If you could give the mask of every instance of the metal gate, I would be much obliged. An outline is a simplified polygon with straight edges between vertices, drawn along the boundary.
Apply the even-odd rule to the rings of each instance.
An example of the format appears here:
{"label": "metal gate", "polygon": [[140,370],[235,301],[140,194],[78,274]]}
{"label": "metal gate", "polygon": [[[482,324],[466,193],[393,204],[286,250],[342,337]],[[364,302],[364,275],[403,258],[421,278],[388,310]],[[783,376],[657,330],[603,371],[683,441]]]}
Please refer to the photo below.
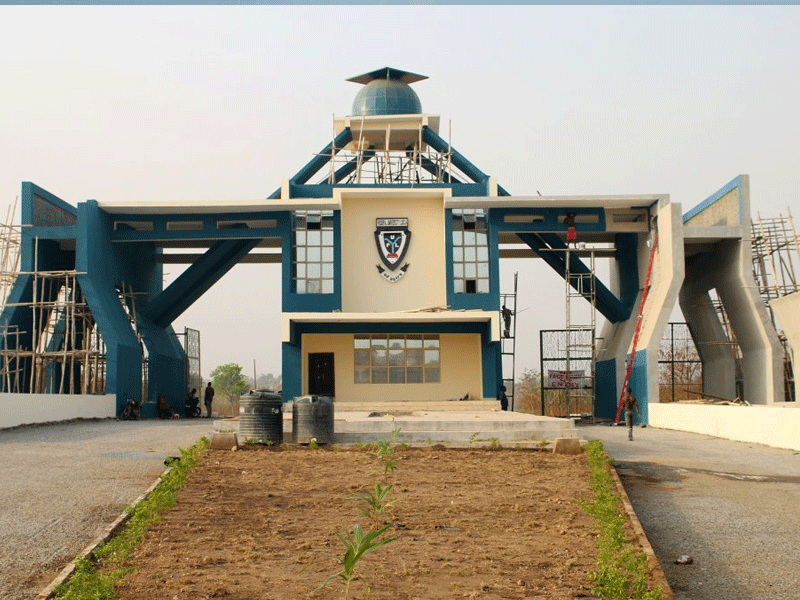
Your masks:
{"label": "metal gate", "polygon": [[703,390],[702,379],[702,364],[686,323],[671,322],[668,326],[660,343],[659,356],[659,402],[674,402],[682,400],[696,400],[701,398]]}
{"label": "metal gate", "polygon": [[540,330],[541,406],[541,415],[563,417],[576,416],[594,416],[593,350],[594,330],[590,328],[575,328],[568,330]]}
{"label": "metal gate", "polygon": [[184,336],[185,366],[184,364],[186,387],[186,393],[193,388],[197,388],[199,394],[202,393],[202,383],[200,353],[200,331],[185,327]]}

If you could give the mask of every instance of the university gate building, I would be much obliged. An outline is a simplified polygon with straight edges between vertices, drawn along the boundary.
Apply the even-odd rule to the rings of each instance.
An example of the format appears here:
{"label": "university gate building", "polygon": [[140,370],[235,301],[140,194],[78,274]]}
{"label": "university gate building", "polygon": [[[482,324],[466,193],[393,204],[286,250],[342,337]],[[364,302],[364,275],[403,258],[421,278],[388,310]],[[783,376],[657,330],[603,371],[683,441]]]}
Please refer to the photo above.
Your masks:
{"label": "university gate building", "polygon": [[[503,297],[499,282],[500,261],[507,257],[542,259],[606,319],[600,343],[592,348],[593,410],[598,417],[614,417],[623,385],[628,381],[648,421],[648,406],[659,402],[658,346],[672,311],[679,301],[701,357],[704,393],[766,405],[783,401],[783,352],[752,277],[749,179],[741,174],[688,212],[662,194],[571,196],[515,195],[449,143],[437,115],[424,112],[412,85],[426,77],[387,67],[349,79],[360,86],[349,116],[334,118],[334,135],[311,160],[263,200],[193,204],[86,200],[74,206],[31,182],[22,183],[21,263],[0,320],[3,329],[1,390],[7,394],[103,394],[112,396],[117,414],[129,398],[144,398],[151,417],[161,390],[179,409],[186,390],[184,350],[171,324],[238,262],[280,263],[282,286],[282,367],[284,400],[307,394],[331,395],[337,403],[358,404],[378,400],[424,403],[465,398],[494,401],[505,378]],[[740,352],[741,390],[736,389],[736,359],[710,299],[713,290],[724,305]],[[596,254],[611,262],[608,281],[601,281],[586,258]],[[189,267],[168,286],[163,285],[163,264],[184,262]]]}

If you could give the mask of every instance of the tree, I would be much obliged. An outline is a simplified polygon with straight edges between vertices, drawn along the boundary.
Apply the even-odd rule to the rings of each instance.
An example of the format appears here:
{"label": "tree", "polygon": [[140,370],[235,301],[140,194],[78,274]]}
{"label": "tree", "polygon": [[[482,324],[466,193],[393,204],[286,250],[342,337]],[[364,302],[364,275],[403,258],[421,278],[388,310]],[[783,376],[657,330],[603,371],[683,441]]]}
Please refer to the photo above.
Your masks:
{"label": "tree", "polygon": [[517,381],[515,387],[515,406],[517,411],[533,414],[537,414],[541,413],[541,380],[540,373],[535,369],[528,369],[524,370],[521,376]]}
{"label": "tree", "polygon": [[231,403],[237,403],[239,397],[250,389],[249,383],[246,378],[242,373],[242,367],[234,363],[230,363],[216,367],[211,373],[211,376],[216,393],[224,395]]}

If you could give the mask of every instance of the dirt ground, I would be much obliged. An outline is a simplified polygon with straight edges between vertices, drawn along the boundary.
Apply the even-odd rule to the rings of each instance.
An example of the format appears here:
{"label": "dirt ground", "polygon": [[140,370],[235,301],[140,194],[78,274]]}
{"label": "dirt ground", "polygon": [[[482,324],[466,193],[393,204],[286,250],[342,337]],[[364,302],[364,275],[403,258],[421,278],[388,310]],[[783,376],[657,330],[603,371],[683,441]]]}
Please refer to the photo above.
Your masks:
{"label": "dirt ground", "polygon": [[[577,504],[576,499],[591,499],[585,456],[558,455],[533,450],[489,449],[449,449],[436,447],[395,449],[397,469],[387,479],[394,485],[389,497],[395,501],[386,519],[397,539],[367,555],[355,570],[363,579],[351,586],[350,598],[365,598],[363,581],[367,581],[371,600],[531,599],[591,598],[589,574],[596,567],[595,528],[593,520]],[[373,524],[359,512],[365,503],[351,499],[355,493],[372,489],[373,482],[384,477],[383,466],[375,453],[360,449],[252,446],[233,451],[209,451],[189,475],[176,504],[150,531],[129,562],[136,567],[116,597],[120,600],[169,599],[301,600],[340,568],[335,559],[345,554],[337,535],[359,523],[366,529]],[[335,579],[314,598],[343,598],[342,584]]]}

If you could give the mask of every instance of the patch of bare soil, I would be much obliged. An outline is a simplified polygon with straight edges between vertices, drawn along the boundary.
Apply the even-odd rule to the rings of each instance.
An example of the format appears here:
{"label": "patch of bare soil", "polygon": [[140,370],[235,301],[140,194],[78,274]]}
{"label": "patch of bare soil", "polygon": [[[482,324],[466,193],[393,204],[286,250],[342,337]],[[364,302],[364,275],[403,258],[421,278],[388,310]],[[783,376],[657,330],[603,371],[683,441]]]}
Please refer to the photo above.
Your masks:
{"label": "patch of bare soil", "polygon": [[[536,451],[445,449],[444,447],[395,449],[397,468],[388,478],[394,486],[390,497],[396,501],[387,518],[398,540],[369,553],[357,567],[374,600],[449,600],[459,598],[544,600],[592,597],[588,574],[596,568],[595,523],[575,502],[592,498],[584,456],[558,455]],[[306,447],[269,448],[257,446],[234,451],[209,451],[188,477],[176,503],[150,531],[129,562],[137,567],[116,597],[120,600],[174,599],[297,600],[304,598],[340,567],[334,558],[343,556],[344,548],[336,535],[359,523],[366,529],[372,525],[360,512],[365,503],[351,499],[356,492],[370,490],[374,481],[385,475],[376,454],[360,449],[310,449]],[[343,587],[335,579],[316,598],[343,598]],[[362,580],[351,587],[351,598],[365,598]]]}

